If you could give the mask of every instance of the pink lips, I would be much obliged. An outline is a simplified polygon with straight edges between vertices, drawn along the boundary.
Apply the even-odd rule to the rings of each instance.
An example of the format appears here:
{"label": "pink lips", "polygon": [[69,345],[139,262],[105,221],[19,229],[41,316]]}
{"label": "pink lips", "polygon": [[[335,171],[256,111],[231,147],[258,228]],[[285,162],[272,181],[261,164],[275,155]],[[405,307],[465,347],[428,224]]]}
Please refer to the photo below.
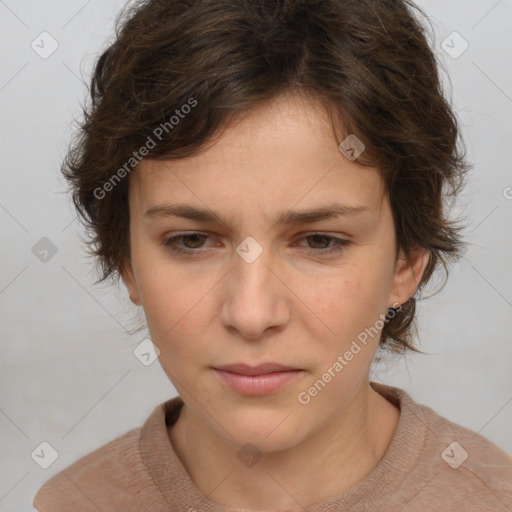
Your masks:
{"label": "pink lips", "polygon": [[213,368],[222,381],[239,394],[255,396],[269,394],[275,391],[293,380],[302,373],[302,370],[288,367],[273,363],[267,363],[252,367],[244,364],[239,364],[229,365]]}

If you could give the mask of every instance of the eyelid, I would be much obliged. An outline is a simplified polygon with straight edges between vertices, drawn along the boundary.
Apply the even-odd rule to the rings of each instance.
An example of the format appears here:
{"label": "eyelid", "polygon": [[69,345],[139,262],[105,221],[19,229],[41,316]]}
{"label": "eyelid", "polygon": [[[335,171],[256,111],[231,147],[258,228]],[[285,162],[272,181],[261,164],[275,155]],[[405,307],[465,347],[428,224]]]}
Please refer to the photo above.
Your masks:
{"label": "eyelid", "polygon": [[[294,239],[301,239],[316,235],[329,237],[346,241],[348,242],[351,237],[347,234],[341,234],[337,232],[335,233],[327,231],[311,230],[313,231],[307,231],[301,232],[295,235]],[[210,232],[206,231],[191,230],[189,231],[182,231],[174,232],[168,236],[164,236],[164,240],[167,240],[180,237],[181,236],[191,236],[196,235],[205,236],[211,238],[218,235],[214,235]],[[346,237],[346,239],[341,237],[341,236]]]}
{"label": "eyelid", "polygon": [[[331,234],[328,232],[313,231],[300,233],[299,241],[305,240],[309,237],[314,236],[324,236],[334,242],[331,246],[321,249],[310,248],[304,247],[307,254],[316,257],[325,257],[343,252],[346,247],[352,244],[352,241]],[[211,248],[193,248],[173,247],[172,243],[183,239],[184,237],[197,235],[211,238],[210,233],[198,231],[188,231],[175,233],[163,239],[162,244],[167,250],[176,255],[180,254],[186,257],[197,257],[211,252]]]}

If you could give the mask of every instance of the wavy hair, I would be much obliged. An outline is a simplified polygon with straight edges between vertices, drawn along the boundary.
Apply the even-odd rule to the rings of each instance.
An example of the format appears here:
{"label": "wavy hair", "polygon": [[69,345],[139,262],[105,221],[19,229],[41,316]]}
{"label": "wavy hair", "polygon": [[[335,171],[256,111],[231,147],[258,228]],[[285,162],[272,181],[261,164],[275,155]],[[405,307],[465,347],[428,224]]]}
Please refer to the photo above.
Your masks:
{"label": "wavy hair", "polygon": [[[73,201],[88,234],[88,251],[96,258],[101,282],[109,278],[118,281],[125,263],[130,256],[128,192],[129,179],[120,179],[106,191],[105,184],[116,174],[128,175],[126,164],[159,126],[168,126],[164,137],[148,152],[148,159],[175,159],[194,155],[235,117],[280,94],[291,92],[320,99],[329,111],[338,140],[353,132],[367,147],[357,163],[378,167],[390,198],[398,245],[408,257],[416,246],[429,249],[429,260],[416,294],[420,292],[438,267],[443,266],[448,278],[447,262],[459,259],[463,245],[460,235],[461,226],[448,218],[446,199],[459,193],[467,167],[457,119],[443,93],[436,56],[429,43],[429,35],[418,16],[426,17],[413,3],[406,0],[144,0],[128,5],[117,19],[115,40],[105,49],[95,64],[90,90],[90,103],[83,108],[84,115],[61,169],[71,188]],[[382,330],[380,345],[396,353],[415,349],[412,339],[417,298],[412,297],[392,313]],[[192,98],[198,103],[170,129],[169,119]]]}

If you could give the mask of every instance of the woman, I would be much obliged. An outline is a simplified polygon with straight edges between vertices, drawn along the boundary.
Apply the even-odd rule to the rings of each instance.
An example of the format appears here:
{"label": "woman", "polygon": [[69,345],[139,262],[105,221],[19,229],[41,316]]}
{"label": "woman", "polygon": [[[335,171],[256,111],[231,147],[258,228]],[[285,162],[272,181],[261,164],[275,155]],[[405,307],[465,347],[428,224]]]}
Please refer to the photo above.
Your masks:
{"label": "woman", "polygon": [[142,1],[126,12],[115,42],[99,57],[92,84],[92,99],[82,130],[63,166],[79,213],[93,235],[89,243],[102,268],[102,280],[121,277],[134,304],[142,308],[162,367],[180,395],[158,406],[143,425],[99,448],[49,480],[33,500],[38,510],[148,510],[155,511],[284,510],[512,510],[512,459],[490,441],[414,402],[403,390],[369,381],[369,371],[378,349],[401,353],[415,349],[411,332],[415,316],[415,297],[437,268],[460,256],[462,227],[449,220],[443,204],[446,194],[459,192],[467,166],[458,144],[458,124],[441,91],[436,62],[411,3],[399,1],[285,0]]}

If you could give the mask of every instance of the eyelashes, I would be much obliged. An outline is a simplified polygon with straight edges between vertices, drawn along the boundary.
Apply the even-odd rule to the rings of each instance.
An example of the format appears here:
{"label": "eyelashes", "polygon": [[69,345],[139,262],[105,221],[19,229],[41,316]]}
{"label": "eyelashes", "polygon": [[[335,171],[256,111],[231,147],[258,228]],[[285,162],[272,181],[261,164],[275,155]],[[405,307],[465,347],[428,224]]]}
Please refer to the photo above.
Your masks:
{"label": "eyelashes", "polygon": [[[209,238],[207,234],[199,232],[188,232],[190,233],[176,235],[165,239],[162,243],[168,251],[174,254],[191,257],[195,257],[207,254],[213,249],[206,249],[202,247],[205,240]],[[319,248],[303,247],[307,255],[314,256],[327,256],[342,252],[351,243],[350,241],[322,233],[312,233],[299,239],[306,240],[310,239],[317,240],[312,243],[320,245],[330,244],[329,247]],[[324,240],[319,242],[318,239]]]}

